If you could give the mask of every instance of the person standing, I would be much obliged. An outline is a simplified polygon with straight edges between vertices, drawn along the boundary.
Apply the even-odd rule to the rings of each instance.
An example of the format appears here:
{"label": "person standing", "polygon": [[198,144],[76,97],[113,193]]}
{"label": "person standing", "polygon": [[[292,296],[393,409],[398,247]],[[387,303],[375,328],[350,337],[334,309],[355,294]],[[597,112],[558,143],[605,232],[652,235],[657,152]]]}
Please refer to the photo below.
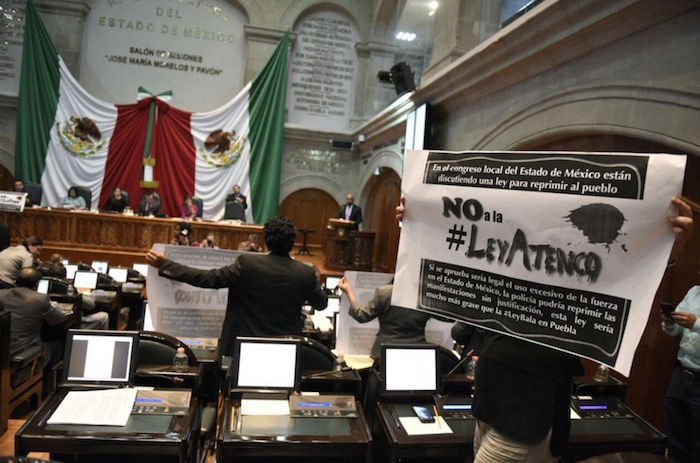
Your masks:
{"label": "person standing", "polygon": [[[683,299],[671,314],[661,313],[663,331],[672,336],[681,336],[677,358],[679,362],[673,372],[666,396],[665,415],[668,438],[668,457],[675,461],[682,463],[700,462],[700,285],[695,285],[687,293]],[[697,273],[700,274],[700,261]]]}
{"label": "person standing", "polygon": [[303,305],[307,303],[317,310],[324,310],[327,305],[327,295],[320,285],[314,268],[291,258],[289,254],[293,247],[298,232],[291,219],[281,216],[272,219],[264,225],[263,234],[270,253],[243,253],[231,264],[217,269],[203,270],[183,265],[166,258],[162,253],[151,250],[146,254],[147,262],[159,270],[159,275],[174,280],[205,288],[228,288],[228,300],[221,338],[221,355],[233,356],[235,336],[259,336],[302,335],[301,317]]}
{"label": "person standing", "polygon": [[33,267],[34,259],[38,257],[43,247],[43,241],[41,237],[33,235],[26,238],[22,244],[15,246],[9,247],[0,252],[0,289],[14,287],[17,276],[21,268],[26,267]]}
{"label": "person standing", "polygon": [[247,204],[247,197],[241,193],[240,187],[241,186],[237,184],[233,186],[233,192],[226,197],[226,201],[234,201],[242,204],[243,209],[247,209],[248,205]]}
{"label": "person standing", "polygon": [[[475,376],[475,392],[472,410],[476,423],[474,442],[474,463],[493,463],[497,462],[530,463],[556,462],[567,446],[570,428],[570,388],[572,377],[581,373],[580,362],[578,357],[494,332],[486,331],[480,347],[480,353]],[[670,225],[676,237],[670,255],[669,261],[675,260],[682,250],[693,229],[693,215],[689,205],[676,196],[670,201],[678,208],[679,214],[670,219]],[[396,211],[396,219],[401,221],[405,212],[406,199],[402,196]]]}
{"label": "person standing", "polygon": [[409,343],[426,342],[425,331],[426,324],[433,317],[428,313],[390,305],[393,289],[393,282],[376,288],[373,298],[366,304],[360,304],[345,276],[338,284],[338,288],[347,295],[350,304],[349,313],[352,318],[361,323],[366,323],[378,317],[380,327],[371,350],[370,356],[375,359],[379,358],[381,351],[381,344],[389,342],[405,342]]}
{"label": "person standing", "polygon": [[359,230],[359,225],[363,222],[362,213],[362,209],[358,206],[354,204],[354,197],[352,193],[348,193],[346,197],[346,204],[339,209],[335,217],[342,219],[352,222],[351,230]]}

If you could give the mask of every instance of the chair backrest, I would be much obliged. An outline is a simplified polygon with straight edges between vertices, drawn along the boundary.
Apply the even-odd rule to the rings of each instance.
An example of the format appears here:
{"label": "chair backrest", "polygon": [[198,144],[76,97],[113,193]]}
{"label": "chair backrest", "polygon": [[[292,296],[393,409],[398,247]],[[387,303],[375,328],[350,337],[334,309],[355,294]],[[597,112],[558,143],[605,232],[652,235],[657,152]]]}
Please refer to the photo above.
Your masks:
{"label": "chair backrest", "polygon": [[74,186],[72,187],[76,189],[77,194],[82,197],[85,201],[86,205],[86,209],[90,210],[92,207],[92,194],[91,190],[87,187],[83,186]]}
{"label": "chair backrest", "polygon": [[192,199],[193,205],[194,203],[197,207],[197,217],[201,218],[203,213],[203,202],[201,198],[193,196]]}
{"label": "chair backrest", "polygon": [[128,192],[122,189],[121,192],[122,192],[122,196],[125,198],[127,205],[131,206],[130,205],[130,197]]}
{"label": "chair backrest", "polygon": [[53,294],[68,295],[68,290],[69,284],[67,281],[60,278],[52,277],[43,277],[50,281],[49,286],[49,294]]}
{"label": "chair backrest", "polygon": [[197,359],[191,348],[176,338],[167,334],[153,331],[143,331],[139,331],[138,365],[171,365],[175,354],[179,347],[183,347],[188,358],[189,363],[192,367],[197,364]]}
{"label": "chair backrest", "polygon": [[[439,358],[439,363],[441,375],[443,377],[449,373],[457,366],[461,359],[456,356],[453,352],[446,348],[438,344]],[[457,368],[452,374],[466,373],[466,362]]]}
{"label": "chair backrest", "polygon": [[32,204],[40,205],[43,195],[43,189],[41,185],[29,182],[28,182],[23,185],[28,194],[28,196]]}
{"label": "chair backrest", "polygon": [[317,341],[306,337],[300,337],[301,343],[301,359],[300,359],[302,371],[316,370],[319,371],[331,371],[336,357],[335,356],[328,347]]}
{"label": "chair backrest", "polygon": [[108,274],[98,273],[97,289],[114,291],[118,289],[119,285],[117,281]]}
{"label": "chair backrest", "polygon": [[245,221],[245,211],[241,203],[234,201],[227,201],[226,204],[224,218],[226,220],[238,220]]}

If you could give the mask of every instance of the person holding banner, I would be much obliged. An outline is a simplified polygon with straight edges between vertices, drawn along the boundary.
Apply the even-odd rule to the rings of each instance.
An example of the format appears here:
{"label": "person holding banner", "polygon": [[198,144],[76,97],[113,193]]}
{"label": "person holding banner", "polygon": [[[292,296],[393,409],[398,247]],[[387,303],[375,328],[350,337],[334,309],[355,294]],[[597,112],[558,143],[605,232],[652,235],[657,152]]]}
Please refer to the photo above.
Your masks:
{"label": "person holding banner", "polygon": [[289,217],[280,216],[272,219],[264,225],[263,234],[269,253],[243,253],[231,264],[218,269],[204,270],[183,265],[166,258],[162,253],[150,249],[146,255],[147,263],[158,269],[161,276],[202,288],[228,288],[228,302],[221,336],[220,355],[233,356],[235,336],[273,336],[302,334],[302,305],[307,303],[316,310],[326,309],[328,297],[320,285],[314,268],[291,258],[289,254],[293,247],[297,234],[296,228]]}
{"label": "person holding banner", "polygon": [[[515,462],[531,463],[556,462],[566,448],[570,426],[570,388],[572,377],[582,373],[580,361],[576,356],[491,331],[485,331],[475,377],[475,392],[472,412],[477,421],[474,440],[474,463]],[[692,210],[689,205],[675,196],[672,201],[680,213],[669,221],[676,238],[669,259],[671,263],[679,255],[693,228]],[[396,218],[401,222],[404,213],[406,200],[402,195],[400,204],[396,209]]]}
{"label": "person holding banner", "polygon": [[377,287],[373,297],[367,304],[361,304],[354,295],[352,288],[344,276],[338,283],[338,288],[347,295],[350,304],[349,313],[352,318],[361,323],[365,323],[377,318],[379,319],[379,328],[370,355],[374,359],[380,358],[381,344],[388,342],[426,342],[425,331],[426,324],[432,317],[429,313],[406,309],[390,305],[393,288],[393,280],[388,284]]}

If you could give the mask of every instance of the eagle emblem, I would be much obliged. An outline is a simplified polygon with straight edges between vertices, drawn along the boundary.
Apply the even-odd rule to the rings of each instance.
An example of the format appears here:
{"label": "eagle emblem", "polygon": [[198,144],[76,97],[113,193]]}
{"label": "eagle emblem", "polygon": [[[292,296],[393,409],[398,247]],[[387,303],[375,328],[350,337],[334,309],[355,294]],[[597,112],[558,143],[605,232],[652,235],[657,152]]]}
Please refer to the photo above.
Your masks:
{"label": "eagle emblem", "polygon": [[100,130],[95,122],[88,117],[78,117],[72,116],[66,121],[56,123],[56,131],[61,144],[68,153],[75,156],[86,157],[93,156],[104,147],[106,140],[103,140]]}
{"label": "eagle emblem", "polygon": [[209,134],[204,142],[204,146],[199,149],[200,154],[207,164],[219,168],[228,168],[235,164],[239,159],[245,146],[245,138],[237,135],[235,131],[225,131],[221,129],[217,129]]}

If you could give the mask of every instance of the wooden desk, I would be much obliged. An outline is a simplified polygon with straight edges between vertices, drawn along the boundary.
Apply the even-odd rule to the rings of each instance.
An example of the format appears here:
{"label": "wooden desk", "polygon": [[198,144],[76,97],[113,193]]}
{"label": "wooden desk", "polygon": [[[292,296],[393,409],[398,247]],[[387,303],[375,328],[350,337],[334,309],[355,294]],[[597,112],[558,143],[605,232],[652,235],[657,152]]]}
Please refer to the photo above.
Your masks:
{"label": "wooden desk", "polygon": [[[0,210],[0,220],[10,226],[12,243],[19,244],[29,235],[40,235],[44,241],[44,249],[42,253],[45,258],[56,251],[73,261],[90,262],[103,259],[108,260],[111,266],[130,266],[135,262],[145,262],[145,254],[151,247],[153,243],[169,243],[174,234],[175,225],[183,219],[177,218],[154,218],[84,211],[72,211],[42,208],[29,208],[21,213]],[[260,242],[264,243],[261,225],[235,225],[227,223],[200,221],[190,221],[194,235],[200,241],[210,232],[214,234],[220,247],[224,249],[237,249],[238,243],[248,239],[248,235],[255,234],[260,235]]]}
{"label": "wooden desk", "polygon": [[[66,395],[67,390],[62,390],[55,394],[51,394],[43,404],[19,430],[15,436],[15,451],[17,455],[25,456],[30,452],[50,452],[52,458],[62,461],[127,461],[131,463],[170,462],[185,463],[195,461],[196,449],[200,423],[199,402],[194,397],[188,416],[152,415],[131,415],[126,426],[48,425],[46,421],[56,409]],[[72,455],[63,459],[62,455]]]}
{"label": "wooden desk", "polygon": [[[376,409],[377,417],[374,430],[379,461],[395,462],[420,461],[462,462],[473,456],[473,438],[476,421],[472,419],[445,419],[453,434],[425,435],[415,435],[409,436],[399,424],[398,417],[415,416],[409,404],[378,403]],[[620,451],[638,451],[663,454],[665,443],[665,436],[632,411],[634,417],[630,419],[620,418],[573,420],[566,454],[562,457],[561,462],[571,462],[599,454]]]}
{"label": "wooden desk", "polygon": [[241,416],[240,401],[227,399],[224,406],[217,449],[217,462],[302,462],[306,463],[335,461],[354,462],[366,462],[369,458],[370,434],[360,406],[358,403],[359,418],[293,418],[289,416]]}

